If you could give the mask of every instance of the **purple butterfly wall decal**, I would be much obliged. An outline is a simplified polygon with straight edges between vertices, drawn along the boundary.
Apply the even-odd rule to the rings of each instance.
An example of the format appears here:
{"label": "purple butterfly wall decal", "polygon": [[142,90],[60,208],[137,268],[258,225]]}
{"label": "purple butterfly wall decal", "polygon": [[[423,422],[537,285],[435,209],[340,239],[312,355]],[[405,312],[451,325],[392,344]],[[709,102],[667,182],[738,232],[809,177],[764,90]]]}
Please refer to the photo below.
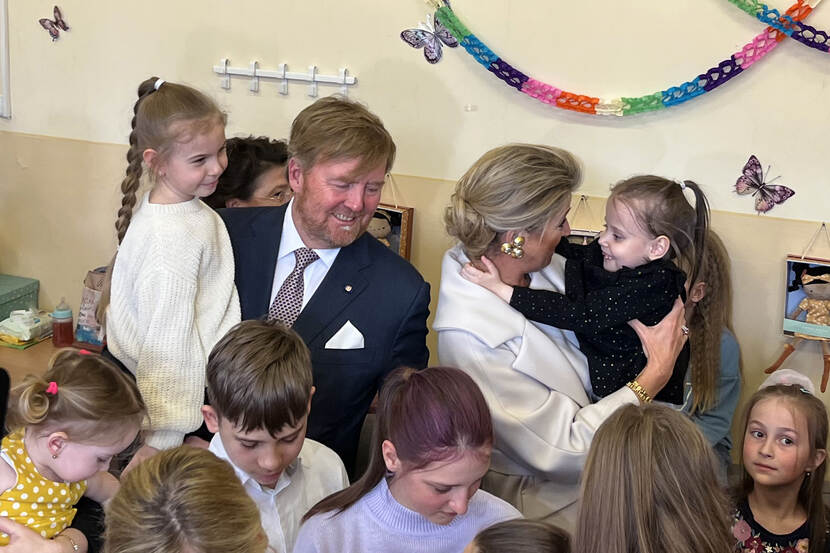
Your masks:
{"label": "purple butterfly wall decal", "polygon": [[769,211],[777,204],[781,204],[796,193],[786,186],[770,184],[779,177],[775,177],[772,181],[766,182],[762,167],[756,156],[751,155],[748,161],[743,168],[742,175],[736,180],[735,191],[740,195],[750,194],[755,197],[755,208],[758,213],[765,213]]}
{"label": "purple butterfly wall decal", "polygon": [[421,21],[420,28],[414,29],[408,29],[401,32],[401,39],[414,48],[423,48],[424,57],[429,63],[434,64],[441,60],[442,54],[442,43],[447,46],[453,48],[458,47],[458,42],[446,27],[442,25],[438,19],[433,15],[432,18],[432,24],[430,24],[430,16],[428,15],[425,23]]}
{"label": "purple butterfly wall decal", "polygon": [[64,20],[60,9],[56,4],[53,9],[54,21],[47,18],[42,18],[38,21],[41,26],[49,32],[53,42],[59,38],[60,30],[67,31],[70,29],[66,22]]}

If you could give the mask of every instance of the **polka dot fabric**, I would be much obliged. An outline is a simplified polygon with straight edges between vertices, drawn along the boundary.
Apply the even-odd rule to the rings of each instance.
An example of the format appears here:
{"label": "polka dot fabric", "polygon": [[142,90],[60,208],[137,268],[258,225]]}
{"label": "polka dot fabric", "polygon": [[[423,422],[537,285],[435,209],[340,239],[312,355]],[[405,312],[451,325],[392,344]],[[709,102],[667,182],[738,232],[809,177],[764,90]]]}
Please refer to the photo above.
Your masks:
{"label": "polka dot fabric", "polygon": [[318,254],[310,249],[303,247],[294,251],[296,262],[295,266],[280,288],[268,312],[268,319],[278,321],[290,328],[296,320],[301,310],[304,288],[303,274],[306,267],[320,258]]}
{"label": "polka dot fabric", "polygon": [[[22,431],[10,435],[2,440],[2,450],[3,461],[10,462],[18,476],[15,486],[0,495],[0,516],[9,518],[37,532],[45,538],[50,539],[58,534],[71,524],[76,512],[74,507],[86,490],[86,481],[72,483],[54,482],[44,477],[39,473],[26,452]],[[0,532],[0,545],[8,545],[8,536]]]}
{"label": "polka dot fabric", "polygon": [[[593,395],[604,397],[623,387],[629,381],[635,379],[647,362],[641,343],[635,331],[626,323],[630,320],[637,319],[649,326],[656,324],[670,311],[676,298],[680,295],[685,302],[685,274],[670,261],[663,259],[654,261],[633,269],[624,268],[616,272],[605,271],[602,266],[602,254],[597,241],[585,246],[570,244],[563,239],[556,251],[567,259],[565,269],[565,294],[543,290],[515,287],[509,304],[530,320],[574,332],[579,342],[579,348],[587,358]],[[688,343],[679,356],[669,382],[655,398],[660,401],[677,404],[683,402],[684,380],[689,358]]]}

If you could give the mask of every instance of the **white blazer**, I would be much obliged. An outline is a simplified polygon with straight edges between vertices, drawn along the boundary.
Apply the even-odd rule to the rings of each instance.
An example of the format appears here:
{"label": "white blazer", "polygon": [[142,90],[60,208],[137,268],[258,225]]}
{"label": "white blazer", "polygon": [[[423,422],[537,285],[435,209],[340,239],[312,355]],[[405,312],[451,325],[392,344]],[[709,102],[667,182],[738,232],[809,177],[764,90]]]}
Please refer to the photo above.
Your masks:
{"label": "white blazer", "polygon": [[[527,517],[542,518],[569,528],[574,525],[580,477],[594,433],[603,421],[620,406],[639,402],[633,391],[625,387],[591,404],[587,363],[572,332],[530,321],[488,290],[462,278],[459,271],[468,260],[461,247],[457,246],[444,253],[439,297],[433,329],[438,332],[438,352],[441,364],[458,367],[470,375],[481,389],[492,412],[495,440],[491,469],[483,484],[486,489],[512,503]],[[531,275],[531,288],[564,292],[564,258],[556,254],[549,266]]]}

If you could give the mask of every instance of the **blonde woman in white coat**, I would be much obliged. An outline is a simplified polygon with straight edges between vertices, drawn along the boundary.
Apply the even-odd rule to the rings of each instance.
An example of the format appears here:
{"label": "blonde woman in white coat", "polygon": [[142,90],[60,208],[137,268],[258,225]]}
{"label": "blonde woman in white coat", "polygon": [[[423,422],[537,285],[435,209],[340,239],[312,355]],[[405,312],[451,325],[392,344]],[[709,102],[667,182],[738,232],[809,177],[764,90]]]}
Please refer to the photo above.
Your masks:
{"label": "blonde woman in white coat", "polygon": [[512,144],[489,151],[460,178],[444,218],[448,233],[460,242],[444,255],[438,305],[433,327],[438,333],[438,351],[441,364],[458,367],[470,374],[480,387],[492,413],[496,437],[491,469],[481,486],[515,505],[527,518],[539,518],[572,529],[575,520],[580,478],[594,432],[621,405],[635,404],[657,394],[667,382],[686,337],[683,331],[683,307],[678,299],[672,312],[658,325],[650,328],[633,321],[650,361],[636,380],[643,395],[626,386],[593,404],[586,360],[579,350],[573,333],[530,321],[486,289],[464,279],[459,273],[466,262],[478,263],[484,254],[497,266],[506,284],[564,292],[564,258],[553,253],[557,244],[571,232],[566,219],[572,195],[580,180],[579,164],[567,151],[547,146]]}

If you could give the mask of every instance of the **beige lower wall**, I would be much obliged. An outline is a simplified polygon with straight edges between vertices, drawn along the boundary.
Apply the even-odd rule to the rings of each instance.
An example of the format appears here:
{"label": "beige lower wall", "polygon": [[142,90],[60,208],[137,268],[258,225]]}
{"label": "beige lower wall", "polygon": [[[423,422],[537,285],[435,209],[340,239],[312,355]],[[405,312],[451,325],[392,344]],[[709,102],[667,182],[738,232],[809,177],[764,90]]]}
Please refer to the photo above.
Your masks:
{"label": "beige lower wall", "polygon": [[[51,309],[64,295],[77,313],[83,279],[87,269],[107,263],[115,247],[113,224],[120,199],[118,187],[124,171],[126,147],[5,132],[0,132],[0,272],[36,278],[41,282],[40,305]],[[735,328],[743,352],[744,378],[742,404],[763,379],[761,370],[773,361],[786,341],[780,330],[784,309],[784,257],[790,253],[800,253],[818,227],[818,223],[722,212],[713,210],[712,227],[721,235],[731,255],[734,287]],[[396,174],[395,185],[386,187],[383,200],[415,208],[412,262],[432,285],[432,312],[437,298],[442,253],[452,244],[443,231],[442,214],[452,192],[453,182]],[[818,383],[823,360],[817,342],[804,343],[784,366],[798,368]],[[830,259],[830,245],[823,238],[810,254]],[[590,210],[598,219],[604,212],[602,198],[590,198]],[[431,363],[437,363],[436,337],[430,332]]]}

